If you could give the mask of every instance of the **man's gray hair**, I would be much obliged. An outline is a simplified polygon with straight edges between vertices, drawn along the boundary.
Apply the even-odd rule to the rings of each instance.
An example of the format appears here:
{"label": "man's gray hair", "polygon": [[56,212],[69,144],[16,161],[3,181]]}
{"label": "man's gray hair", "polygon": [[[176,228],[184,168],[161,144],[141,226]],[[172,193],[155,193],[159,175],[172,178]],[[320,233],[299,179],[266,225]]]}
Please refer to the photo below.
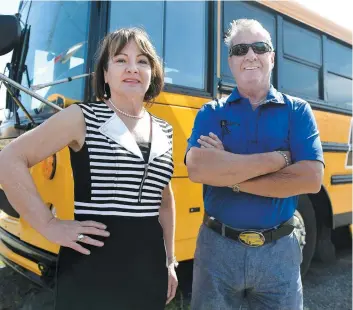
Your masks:
{"label": "man's gray hair", "polygon": [[243,30],[247,30],[255,28],[261,29],[265,35],[266,37],[266,43],[268,43],[272,48],[273,50],[273,46],[270,33],[256,20],[252,19],[236,19],[238,20],[234,20],[230,23],[230,27],[228,31],[225,39],[225,43],[228,47],[229,48],[232,46],[232,42],[237,33],[243,31]]}

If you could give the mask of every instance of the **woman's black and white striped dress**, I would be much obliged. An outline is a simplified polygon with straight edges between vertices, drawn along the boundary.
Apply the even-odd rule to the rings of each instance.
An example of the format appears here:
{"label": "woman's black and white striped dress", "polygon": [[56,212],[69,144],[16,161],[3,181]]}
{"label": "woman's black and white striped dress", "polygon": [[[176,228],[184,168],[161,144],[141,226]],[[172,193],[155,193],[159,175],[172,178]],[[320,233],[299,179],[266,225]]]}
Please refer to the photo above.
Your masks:
{"label": "woman's black and white striped dress", "polygon": [[172,127],[165,121],[152,116],[152,138],[149,155],[142,151],[121,119],[104,102],[80,104],[86,123],[86,136],[84,145],[79,152],[70,151],[74,182],[75,219],[80,221],[93,220],[106,224],[111,237],[105,238],[96,238],[105,242],[102,248],[86,246],[92,253],[86,256],[67,248],[61,248],[59,256],[56,295],[56,310],[82,309],[107,310],[155,310],[164,309],[167,293],[167,280],[166,255],[162,229],[158,219],[163,190],[170,181],[173,171],[172,146]]}

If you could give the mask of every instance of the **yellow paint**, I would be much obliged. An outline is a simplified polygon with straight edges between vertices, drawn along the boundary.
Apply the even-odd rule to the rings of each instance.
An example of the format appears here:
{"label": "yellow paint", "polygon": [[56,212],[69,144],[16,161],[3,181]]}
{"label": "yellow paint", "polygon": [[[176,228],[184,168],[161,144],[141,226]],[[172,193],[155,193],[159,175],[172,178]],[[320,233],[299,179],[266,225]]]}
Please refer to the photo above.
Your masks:
{"label": "yellow paint", "polygon": [[190,96],[179,94],[163,92],[155,99],[155,104],[159,103],[160,104],[170,105],[177,106],[193,108],[199,108],[205,103],[211,100],[209,99],[211,98],[205,98]]}
{"label": "yellow paint", "polygon": [[148,110],[153,114],[163,119],[172,124],[173,128],[173,152],[175,169],[174,174],[175,177],[187,177],[187,170],[184,164],[184,158],[185,152],[187,145],[187,139],[189,138],[193,125],[194,120],[198,110],[191,108],[178,106],[166,105],[155,104]]}
{"label": "yellow paint", "polygon": [[[172,186],[175,198],[176,204],[176,240],[181,240],[185,239],[196,238],[198,233],[199,226],[202,220],[203,216],[202,186],[202,185],[193,183],[187,178],[174,178],[172,181]],[[200,212],[189,213],[191,208],[196,208],[200,208]]]}
{"label": "yellow paint", "polygon": [[19,220],[6,214],[6,213],[1,210],[0,211],[0,227],[2,228],[13,235],[19,238],[20,238],[20,227]]}
{"label": "yellow paint", "polygon": [[349,134],[350,124],[352,117],[347,115],[336,114],[328,112],[314,110],[314,114],[319,128],[320,136],[322,142],[328,142],[343,143],[347,144],[349,139]]}
{"label": "yellow paint", "polygon": [[[46,99],[49,101],[55,103],[60,106],[60,107],[65,108],[78,101],[75,99],[69,98],[60,94],[54,93],[56,94],[52,94]],[[41,105],[42,106],[46,106],[43,102]]]}
{"label": "yellow paint", "polygon": [[[46,204],[54,206],[58,217],[62,219],[73,219],[73,179],[68,147],[55,154],[57,155],[57,167],[55,175],[52,180],[48,180],[43,173],[42,168],[42,163],[40,163],[30,169],[34,181],[37,187],[39,193]],[[20,221],[20,234],[21,240],[38,247],[54,253],[58,253],[59,246],[50,242],[32,228],[26,221],[21,218]]]}
{"label": "yellow paint", "polygon": [[41,275],[41,271],[39,269],[37,264],[13,252],[5,246],[3,242],[2,243],[0,239],[0,252],[4,257],[29,271],[34,273],[40,276]]}
{"label": "yellow paint", "polygon": [[194,254],[196,246],[196,238],[191,238],[193,239],[176,240],[175,244],[176,254],[177,260],[180,261],[190,260],[194,258]]}

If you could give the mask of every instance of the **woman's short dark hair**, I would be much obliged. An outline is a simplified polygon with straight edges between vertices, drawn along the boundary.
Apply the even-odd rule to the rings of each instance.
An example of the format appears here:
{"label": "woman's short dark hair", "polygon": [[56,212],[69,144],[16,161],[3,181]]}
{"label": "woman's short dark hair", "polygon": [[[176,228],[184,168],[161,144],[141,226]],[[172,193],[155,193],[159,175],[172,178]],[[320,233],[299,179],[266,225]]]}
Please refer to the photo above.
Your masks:
{"label": "woman's short dark hair", "polygon": [[[156,97],[157,97],[163,88],[164,84],[164,76],[161,62],[146,32],[139,28],[134,27],[132,28],[122,28],[108,34],[103,40],[98,50],[98,55],[96,64],[94,84],[96,95],[102,101],[105,90],[104,87],[105,87],[104,72],[108,70],[108,63],[111,58],[120,53],[123,48],[132,40],[133,40],[144,55],[149,59],[151,66],[151,83],[145,95],[144,100],[148,102],[152,101]],[[109,87],[106,87],[107,94],[110,98],[110,91]]]}

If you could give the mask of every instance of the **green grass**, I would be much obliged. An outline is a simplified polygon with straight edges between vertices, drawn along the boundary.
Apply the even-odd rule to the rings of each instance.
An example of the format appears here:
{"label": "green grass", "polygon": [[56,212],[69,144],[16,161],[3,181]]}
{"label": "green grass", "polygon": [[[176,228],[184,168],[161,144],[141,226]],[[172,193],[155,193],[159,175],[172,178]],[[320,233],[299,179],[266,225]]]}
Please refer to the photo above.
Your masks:
{"label": "green grass", "polygon": [[185,301],[182,293],[178,290],[176,294],[176,297],[166,306],[165,310],[189,310],[191,309],[189,303],[190,302]]}
{"label": "green grass", "polygon": [[191,310],[190,305],[184,306],[180,305],[180,303],[176,301],[177,302],[173,301],[171,303],[166,306],[165,310]]}

